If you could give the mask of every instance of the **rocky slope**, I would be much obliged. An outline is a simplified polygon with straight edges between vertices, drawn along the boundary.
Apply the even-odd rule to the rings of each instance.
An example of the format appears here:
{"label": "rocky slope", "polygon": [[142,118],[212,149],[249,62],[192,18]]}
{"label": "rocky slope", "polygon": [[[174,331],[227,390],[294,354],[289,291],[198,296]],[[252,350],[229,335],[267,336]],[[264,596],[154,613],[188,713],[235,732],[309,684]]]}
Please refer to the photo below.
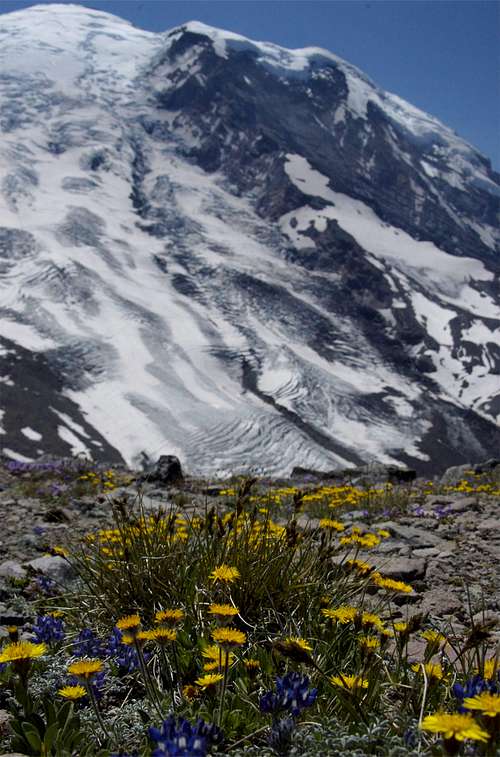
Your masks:
{"label": "rocky slope", "polygon": [[292,51],[192,22],[160,35],[142,31],[111,15],[72,5],[46,5],[0,16],[0,446],[11,459],[35,459],[43,452],[62,455],[83,451],[100,460],[137,462],[142,452],[171,451],[190,461],[194,472],[249,470],[285,475],[296,465],[328,469],[374,460],[407,462],[428,473],[456,462],[487,458],[499,445],[500,304],[498,300],[500,179],[484,156],[435,119],[374,85],[362,72],[328,52],[314,48]]}
{"label": "rocky slope", "polygon": [[[354,524],[364,530],[386,529],[391,536],[374,548],[360,552],[359,557],[375,566],[386,576],[411,583],[415,593],[400,595],[392,608],[395,619],[422,612],[439,626],[457,632],[470,626],[472,616],[476,625],[487,624],[492,635],[500,641],[500,577],[496,568],[500,560],[500,535],[498,531],[499,487],[489,487],[493,493],[486,493],[482,479],[477,482],[476,491],[463,493],[456,490],[465,470],[453,468],[433,484],[437,494],[422,497],[423,481],[413,483],[409,499],[404,485],[400,491],[406,499],[406,507],[380,511],[345,509],[334,515],[348,527]],[[132,479],[107,494],[72,497],[61,507],[56,500],[20,494],[20,475],[11,473],[4,468],[0,475],[0,513],[2,517],[2,537],[0,543],[0,625],[21,621],[11,583],[12,579],[45,576],[63,585],[70,575],[66,561],[55,550],[49,557],[51,547],[70,547],[78,537],[112,523],[112,503],[120,498],[132,505],[140,500],[146,510],[182,511],[187,516],[206,513],[207,504],[225,512],[228,500],[221,494],[228,484],[189,478],[179,484],[166,486],[139,473],[118,471],[116,475]],[[262,480],[259,485],[260,492],[292,483],[298,490],[313,491],[322,484],[331,485],[328,480],[312,482],[308,480],[280,481]],[[319,520],[305,511],[297,517],[298,528],[317,529]],[[487,471],[487,479],[493,481],[500,471],[498,466]],[[451,484],[456,491],[444,491],[443,486]],[[398,501],[397,488],[392,501]]]}

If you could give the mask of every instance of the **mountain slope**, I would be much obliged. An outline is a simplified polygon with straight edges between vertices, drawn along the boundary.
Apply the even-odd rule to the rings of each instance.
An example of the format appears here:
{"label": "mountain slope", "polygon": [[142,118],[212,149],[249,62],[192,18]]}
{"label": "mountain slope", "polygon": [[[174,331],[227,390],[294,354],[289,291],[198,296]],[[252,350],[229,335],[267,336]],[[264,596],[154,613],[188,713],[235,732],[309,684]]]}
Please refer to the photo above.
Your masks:
{"label": "mountain slope", "polygon": [[296,465],[329,468],[372,460],[408,462],[428,471],[459,461],[490,455],[500,440],[500,305],[498,296],[500,179],[483,156],[439,122],[375,86],[364,74],[324,50],[290,51],[192,22],[165,34],[146,33],[113,16],[78,6],[48,5],[0,16],[0,332],[5,338],[0,355],[2,430],[0,445],[7,455],[34,458],[42,450],[60,454],[87,449],[95,458],[136,460],[141,453],[175,452],[196,471],[250,468],[281,474]]}

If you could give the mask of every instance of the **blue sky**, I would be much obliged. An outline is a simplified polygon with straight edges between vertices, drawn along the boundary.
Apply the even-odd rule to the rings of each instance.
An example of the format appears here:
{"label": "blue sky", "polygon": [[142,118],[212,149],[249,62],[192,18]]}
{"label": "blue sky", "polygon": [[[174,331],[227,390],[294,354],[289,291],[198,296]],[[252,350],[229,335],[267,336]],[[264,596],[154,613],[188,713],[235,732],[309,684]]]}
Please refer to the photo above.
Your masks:
{"label": "blue sky", "polygon": [[[500,2],[496,0],[98,0],[79,3],[127,18],[139,27],[155,31],[162,31],[193,19],[241,33],[257,40],[267,40],[289,47],[318,46],[325,47],[361,68],[378,84],[437,117],[490,157],[495,168],[500,171]],[[7,12],[36,4],[22,0],[0,0],[0,12]]]}

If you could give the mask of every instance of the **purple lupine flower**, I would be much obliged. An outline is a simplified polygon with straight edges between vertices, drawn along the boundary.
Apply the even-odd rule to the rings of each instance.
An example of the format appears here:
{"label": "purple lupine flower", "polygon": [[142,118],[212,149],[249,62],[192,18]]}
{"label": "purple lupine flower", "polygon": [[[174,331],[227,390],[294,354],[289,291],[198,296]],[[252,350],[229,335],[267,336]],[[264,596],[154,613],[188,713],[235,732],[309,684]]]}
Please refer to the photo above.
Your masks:
{"label": "purple lupine flower", "polygon": [[171,757],[205,757],[212,745],[220,744],[223,739],[222,731],[216,726],[212,724],[207,724],[199,718],[194,726],[182,717],[176,718],[170,714],[163,722],[160,729],[153,727],[149,728],[149,735],[152,741],[156,743],[156,748],[152,753],[152,757],[163,757],[167,755]]}
{"label": "purple lupine flower", "polygon": [[76,639],[73,643],[72,654],[77,657],[101,658],[106,656],[107,651],[103,642],[99,639],[97,637],[92,630],[87,628],[82,630]]}
{"label": "purple lupine flower", "polygon": [[[120,668],[127,672],[131,672],[139,666],[139,660],[136,650],[133,646],[127,645],[122,642],[122,633],[119,629],[115,627],[112,632],[107,644],[106,651],[109,656],[111,656]],[[143,653],[146,660],[149,658],[149,654]]]}
{"label": "purple lupine flower", "polygon": [[495,694],[500,693],[500,672],[496,679],[488,680],[483,679],[480,675],[475,675],[463,685],[456,683],[452,685],[452,692],[459,702],[459,712],[463,713],[467,712],[467,708],[463,705],[464,698],[473,697],[484,692]]}
{"label": "purple lupine flower", "polygon": [[41,575],[36,577],[35,581],[38,588],[41,592],[47,596],[52,596],[55,594],[55,590],[56,582],[48,576]]}
{"label": "purple lupine flower", "polygon": [[313,705],[317,697],[317,688],[309,689],[309,677],[295,672],[291,672],[281,678],[276,677],[276,691],[269,691],[263,694],[260,700],[260,708],[262,712],[274,714],[274,716],[281,711],[289,711],[293,717],[298,716],[302,710]]}
{"label": "purple lupine flower", "polygon": [[37,644],[43,642],[49,644],[53,644],[61,641],[64,637],[64,623],[61,618],[57,618],[50,615],[46,615],[44,616],[37,616],[35,624],[32,627],[32,632],[34,636],[34,640]]}

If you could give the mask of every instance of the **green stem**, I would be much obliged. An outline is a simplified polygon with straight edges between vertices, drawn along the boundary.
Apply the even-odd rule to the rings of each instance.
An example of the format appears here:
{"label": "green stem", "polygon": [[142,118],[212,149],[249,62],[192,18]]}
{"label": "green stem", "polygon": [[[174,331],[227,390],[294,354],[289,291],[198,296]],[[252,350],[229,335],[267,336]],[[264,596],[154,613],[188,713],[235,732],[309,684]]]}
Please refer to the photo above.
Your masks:
{"label": "green stem", "polygon": [[163,716],[161,706],[154,683],[147,668],[141,646],[135,639],[134,643],[138,657],[140,669],[143,677],[146,690],[152,703],[161,719]]}
{"label": "green stem", "polygon": [[91,681],[85,678],[85,687],[93,710],[99,725],[104,734],[107,741],[111,740],[110,739],[109,734],[102,718],[92,686]]}
{"label": "green stem", "polygon": [[173,672],[166,653],[164,647],[160,645],[160,649],[163,663],[165,668],[166,673],[168,670],[168,674],[170,681],[170,688],[172,704],[172,712],[175,712],[175,706],[174,688],[175,684]]}
{"label": "green stem", "polygon": [[225,696],[227,685],[228,674],[229,664],[229,657],[230,653],[225,650],[224,673],[223,683],[220,702],[218,717],[218,727],[221,728],[223,709]]}

